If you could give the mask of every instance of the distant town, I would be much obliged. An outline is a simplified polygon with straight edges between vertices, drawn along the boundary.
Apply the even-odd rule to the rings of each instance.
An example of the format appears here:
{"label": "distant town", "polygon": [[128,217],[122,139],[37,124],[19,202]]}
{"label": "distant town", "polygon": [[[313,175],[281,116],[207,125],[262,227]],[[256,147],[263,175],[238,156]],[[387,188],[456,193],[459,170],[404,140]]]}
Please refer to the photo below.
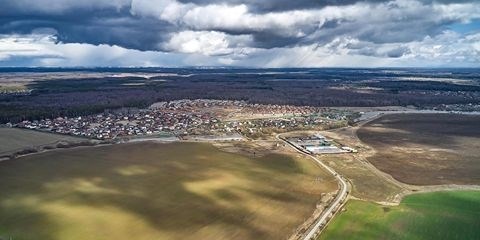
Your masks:
{"label": "distant town", "polygon": [[188,135],[226,135],[239,133],[248,137],[257,137],[262,134],[267,134],[272,130],[286,130],[325,129],[340,124],[344,124],[351,112],[335,111],[323,108],[304,106],[278,105],[249,104],[243,101],[232,101],[200,99],[196,100],[180,100],[156,103],[146,109],[125,108],[92,115],[72,117],[59,117],[55,118],[29,121],[23,121],[17,124],[6,124],[10,126],[57,133],[103,140],[129,137],[155,135],[173,135],[177,136]]}

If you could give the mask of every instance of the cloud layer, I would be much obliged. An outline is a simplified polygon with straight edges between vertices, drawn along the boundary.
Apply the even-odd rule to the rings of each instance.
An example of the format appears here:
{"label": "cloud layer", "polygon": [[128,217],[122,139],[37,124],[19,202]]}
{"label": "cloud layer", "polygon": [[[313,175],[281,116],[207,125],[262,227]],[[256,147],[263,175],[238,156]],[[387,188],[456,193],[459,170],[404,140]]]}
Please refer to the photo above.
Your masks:
{"label": "cloud layer", "polygon": [[39,1],[29,0],[1,1],[3,7],[0,11],[0,66],[24,65],[28,66],[169,66],[208,65],[230,65],[263,67],[376,66],[480,66],[480,2],[473,0],[397,0],[387,1],[377,0],[355,1],[267,0],[263,1],[239,0],[48,0]]}

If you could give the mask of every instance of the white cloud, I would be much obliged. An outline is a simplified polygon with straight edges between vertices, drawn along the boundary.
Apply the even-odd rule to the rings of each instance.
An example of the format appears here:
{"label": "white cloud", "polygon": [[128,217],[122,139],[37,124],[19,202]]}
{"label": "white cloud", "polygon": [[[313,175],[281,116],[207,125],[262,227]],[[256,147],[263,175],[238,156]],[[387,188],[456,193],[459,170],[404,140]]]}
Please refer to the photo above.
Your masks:
{"label": "white cloud", "polygon": [[348,29],[344,29],[347,34],[361,35],[363,30],[377,27],[382,30],[402,33],[401,26],[405,27],[404,31],[412,31],[406,28],[410,24],[418,21],[418,25],[425,24],[424,29],[417,29],[423,31],[433,24],[437,24],[443,21],[467,21],[480,17],[480,3],[448,4],[427,4],[414,0],[395,0],[378,4],[359,2],[353,5],[339,6],[329,6],[319,9],[292,10],[283,12],[257,13],[252,13],[246,4],[233,5],[223,4],[213,4],[201,6],[190,3],[185,4],[172,0],[156,0],[152,1],[142,0],[133,0],[132,5],[132,14],[151,16],[194,30],[214,30],[244,32],[262,32],[267,31],[279,35],[295,37],[303,37],[308,34],[315,33],[309,37],[315,39],[322,35],[324,22],[335,21],[343,22]]}
{"label": "white cloud", "polygon": [[28,64],[35,66],[152,66],[178,66],[181,62],[182,56],[172,53],[168,53],[148,51],[144,52],[136,50],[128,49],[117,46],[84,44],[74,43],[56,43],[55,37],[48,35],[42,35],[35,34],[31,35],[20,35],[0,36],[0,65],[9,66],[8,62],[20,58],[28,59]]}
{"label": "white cloud", "polygon": [[474,66],[480,66],[480,50],[479,46],[480,40],[480,33],[471,34],[466,36],[462,36],[457,33],[450,31],[446,31],[434,38],[426,36],[422,41],[411,42],[406,45],[411,49],[411,53],[408,57],[413,60],[420,61],[425,63],[430,62],[430,64],[449,66],[469,65]]}
{"label": "white cloud", "polygon": [[173,0],[157,0],[153,1],[141,0],[133,0],[131,12],[136,15],[151,16],[176,24],[196,30],[218,30],[241,31],[249,31],[258,32],[268,30],[278,30],[282,33],[294,36],[299,35],[300,30],[295,27],[305,27],[305,25],[310,25],[310,27],[317,27],[322,25],[323,21],[323,17],[316,11],[300,10],[276,13],[256,14],[250,12],[247,5],[243,4],[238,5],[216,4],[201,6],[193,4],[183,4]]}
{"label": "white cloud", "polygon": [[[441,34],[433,38],[427,37],[421,40],[407,43],[397,44],[386,43],[384,44],[375,44],[367,42],[363,42],[353,38],[337,38],[325,45],[320,45],[314,44],[306,46],[299,46],[287,48],[279,48],[264,50],[259,50],[251,55],[247,60],[239,60],[234,64],[241,65],[249,63],[254,66],[269,67],[386,67],[476,67],[480,66],[480,33],[463,36],[451,31],[446,31]],[[389,54],[398,56],[392,57],[388,57]]]}
{"label": "white cloud", "polygon": [[146,16],[150,16],[155,17],[159,19],[174,23],[178,20],[182,18],[189,9],[195,5],[191,4],[183,4],[178,2],[174,0],[132,0],[130,12],[134,15]]}
{"label": "white cloud", "polygon": [[472,19],[476,19],[480,18],[480,5],[478,2],[474,3],[451,4],[444,5],[440,4],[433,4],[433,10],[435,14],[444,19],[454,20],[458,20],[465,23],[471,21]]}
{"label": "white cloud", "polygon": [[[43,1],[17,0],[7,5],[28,6],[31,11],[51,12],[56,16],[65,11],[80,8],[84,9],[94,8],[98,9],[113,8],[127,10],[131,12],[114,13],[112,18],[98,19],[103,16],[94,16],[92,22],[74,28],[69,21],[56,30],[50,25],[44,27],[37,22],[42,28],[27,30],[33,34],[21,35],[0,35],[0,64],[19,58],[31,58],[36,65],[72,65],[76,66],[101,65],[143,66],[148,65],[172,66],[193,65],[233,65],[267,67],[295,66],[300,67],[343,66],[409,66],[474,65],[480,62],[480,30],[471,31],[467,36],[447,30],[446,25],[456,22],[467,23],[480,17],[480,2],[467,2],[452,4],[415,0],[395,0],[383,2],[360,1],[349,5],[339,5],[274,12],[257,12],[246,2],[242,4],[229,4],[227,0],[208,4],[185,3],[175,0],[89,0],[82,1],[64,0],[47,0]],[[80,43],[56,43],[55,34],[67,41]],[[20,21],[5,24],[6,28],[15,28]],[[90,37],[74,32],[80,29]],[[148,49],[153,51],[140,51],[126,48]],[[93,34],[100,31],[98,38]],[[137,38],[134,34],[143,34]]]}
{"label": "white cloud", "polygon": [[250,35],[228,35],[222,32],[210,31],[183,31],[172,35],[169,41],[162,45],[166,50],[184,53],[200,53],[206,55],[219,55],[238,54],[242,52],[242,49],[247,47],[252,40]]}
{"label": "white cloud", "polygon": [[[173,36],[168,43],[173,50],[180,53],[174,53],[151,51],[144,52],[115,46],[68,43],[56,43],[54,37],[47,35],[30,35],[0,36],[0,64],[6,66],[10,60],[21,57],[31,59],[30,65],[37,66],[159,66],[176,67],[181,66],[224,65],[266,67],[377,67],[388,66],[392,67],[447,66],[454,67],[458,66],[473,67],[480,65],[480,33],[464,36],[451,31],[447,31],[435,37],[426,37],[420,41],[398,44],[387,43],[383,44],[375,44],[358,40],[354,38],[337,38],[324,45],[315,44],[282,48],[265,49],[243,48],[246,42],[250,41],[248,37],[231,36],[217,32],[200,32],[186,31]],[[394,58],[387,56],[393,51],[402,51]]]}
{"label": "white cloud", "polygon": [[50,44],[55,42],[55,37],[48,35],[31,35],[27,36],[17,35],[0,35],[0,60],[4,60],[8,59],[12,57],[41,57],[58,58],[63,57],[61,53],[47,47]]}

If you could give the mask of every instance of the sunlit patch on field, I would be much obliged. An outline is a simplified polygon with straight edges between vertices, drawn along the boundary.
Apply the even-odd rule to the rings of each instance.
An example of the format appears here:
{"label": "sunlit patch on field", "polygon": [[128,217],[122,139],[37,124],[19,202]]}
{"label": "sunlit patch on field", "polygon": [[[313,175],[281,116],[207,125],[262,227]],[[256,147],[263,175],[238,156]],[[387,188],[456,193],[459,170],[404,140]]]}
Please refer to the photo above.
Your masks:
{"label": "sunlit patch on field", "polygon": [[[0,192],[0,237],[18,239],[51,239],[55,240],[112,239],[256,239],[278,239],[290,235],[313,211],[322,194],[334,191],[338,186],[333,178],[307,159],[278,154],[267,154],[261,157],[252,158],[242,155],[221,151],[208,144],[181,143],[165,144],[144,142],[133,144],[127,144],[46,152],[0,163]],[[322,182],[313,184],[320,175]]]}

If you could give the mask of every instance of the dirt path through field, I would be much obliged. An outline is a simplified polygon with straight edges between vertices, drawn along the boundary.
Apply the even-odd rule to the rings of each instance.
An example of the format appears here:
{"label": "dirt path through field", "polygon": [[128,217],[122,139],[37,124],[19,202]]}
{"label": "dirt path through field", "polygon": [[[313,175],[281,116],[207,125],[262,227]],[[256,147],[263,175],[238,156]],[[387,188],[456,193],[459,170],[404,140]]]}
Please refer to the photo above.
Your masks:
{"label": "dirt path through field", "polygon": [[[387,173],[380,170],[367,160],[367,158],[372,156],[377,153],[375,149],[361,141],[356,132],[363,126],[388,114],[395,114],[396,112],[386,113],[372,116],[373,117],[358,123],[357,125],[343,128],[335,129],[323,132],[328,137],[330,137],[347,145],[358,146],[363,150],[354,157],[357,161],[359,163],[373,173],[379,178],[401,189],[397,194],[393,200],[387,200],[373,201],[380,204],[389,205],[398,205],[405,196],[416,193],[427,192],[444,191],[467,190],[480,190],[480,185],[454,184],[423,185],[417,185],[409,184],[399,181]],[[372,201],[371,199],[366,199],[363,197],[356,196],[353,194],[354,198]]]}

